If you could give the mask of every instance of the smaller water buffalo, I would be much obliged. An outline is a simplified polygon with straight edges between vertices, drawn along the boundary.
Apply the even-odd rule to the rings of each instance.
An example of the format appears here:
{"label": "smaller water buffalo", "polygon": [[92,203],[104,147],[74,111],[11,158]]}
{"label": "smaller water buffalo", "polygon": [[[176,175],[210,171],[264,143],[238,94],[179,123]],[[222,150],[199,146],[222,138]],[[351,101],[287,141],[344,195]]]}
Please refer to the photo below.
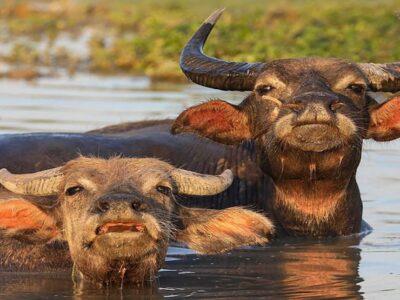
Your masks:
{"label": "smaller water buffalo", "polygon": [[231,170],[226,170],[220,175],[205,175],[176,168],[165,162],[151,158],[116,158],[106,159],[80,157],[60,167],[30,174],[12,174],[5,169],[0,170],[0,182],[4,188],[0,193],[0,266],[6,269],[44,270],[72,266],[74,278],[106,285],[125,282],[142,283],[152,278],[163,264],[169,242],[173,239],[184,243],[197,252],[205,254],[223,252],[238,246],[265,243],[273,232],[273,227],[270,221],[260,214],[243,208],[231,208],[220,210],[189,208],[179,205],[177,195],[200,195],[205,196],[219,194],[231,185],[233,177]]}

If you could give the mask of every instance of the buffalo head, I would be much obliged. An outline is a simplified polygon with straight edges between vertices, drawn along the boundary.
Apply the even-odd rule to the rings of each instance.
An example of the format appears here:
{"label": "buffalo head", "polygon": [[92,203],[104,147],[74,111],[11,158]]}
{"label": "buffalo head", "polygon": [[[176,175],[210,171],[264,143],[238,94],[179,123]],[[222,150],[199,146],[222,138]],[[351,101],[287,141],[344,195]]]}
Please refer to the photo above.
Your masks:
{"label": "buffalo head", "polygon": [[[175,168],[168,164],[156,159],[130,159],[116,158],[108,160],[82,157],[69,162],[61,167],[32,174],[14,175],[4,169],[0,171],[0,183],[10,191],[28,197],[21,199],[15,196],[0,202],[0,227],[8,233],[8,238],[18,231],[29,229],[30,242],[37,243],[57,239],[67,242],[77,278],[81,278],[105,284],[120,282],[142,282],[152,278],[163,264],[169,241],[173,239],[183,242],[200,253],[219,253],[241,245],[264,243],[272,232],[272,225],[266,218],[254,212],[241,208],[226,209],[221,211],[183,207],[177,203],[177,195],[213,195],[223,191],[232,183],[232,173],[228,169],[220,175],[204,175]],[[40,201],[32,196],[46,197],[56,195],[52,203]]]}
{"label": "buffalo head", "polygon": [[[370,96],[370,92],[400,92],[400,63],[377,64],[367,63],[354,63],[346,60],[331,58],[311,58],[283,59],[260,63],[248,63],[228,62],[207,56],[202,52],[203,44],[223,11],[219,10],[212,14],[201,26],[183,50],[180,64],[186,76],[194,82],[205,86],[224,90],[251,91],[250,95],[237,106],[217,99],[188,109],[179,116],[172,127],[172,133],[190,132],[199,134],[225,144],[237,144],[245,140],[252,140],[256,143],[261,169],[274,180],[275,196],[271,204],[275,215],[287,212],[299,219],[301,224],[295,220],[285,222],[289,231],[307,227],[303,233],[317,235],[350,233],[359,230],[361,222],[361,203],[355,177],[356,170],[360,161],[363,138],[370,138],[380,141],[388,141],[400,137],[400,97],[396,96],[381,105]],[[339,229],[327,230],[332,227],[332,218],[346,210],[353,212],[352,226],[344,225]]]}

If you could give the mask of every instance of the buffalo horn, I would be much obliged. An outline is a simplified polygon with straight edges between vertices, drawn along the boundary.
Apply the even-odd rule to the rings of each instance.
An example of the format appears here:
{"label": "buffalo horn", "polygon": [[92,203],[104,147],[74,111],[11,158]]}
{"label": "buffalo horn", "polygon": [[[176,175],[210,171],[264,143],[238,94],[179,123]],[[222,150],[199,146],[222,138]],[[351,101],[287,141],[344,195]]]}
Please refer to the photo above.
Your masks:
{"label": "buffalo horn", "polygon": [[203,47],[211,31],[223,12],[222,8],[212,13],[203,23],[186,45],[181,53],[180,62],[181,69],[189,79],[195,83],[208,87],[223,90],[248,91],[253,90],[256,79],[266,63],[251,63],[233,62],[225,61],[208,56],[203,53]]}
{"label": "buffalo horn", "polygon": [[61,171],[61,166],[56,168],[50,169],[34,173],[28,174],[14,174],[10,173],[7,169],[0,169],[0,184],[4,186],[8,190],[14,193],[25,195],[38,196],[48,196],[57,194],[59,185],[64,175]]}
{"label": "buffalo horn", "polygon": [[396,93],[396,92],[400,91],[400,62],[395,63],[382,64],[366,63],[357,64],[361,69],[367,78],[370,86],[373,91],[388,92]]}
{"label": "buffalo horn", "polygon": [[179,194],[190,195],[204,196],[213,195],[220,193],[227,189],[231,184],[233,180],[233,175],[231,170],[227,169],[222,174],[218,175],[207,175],[189,171],[180,169],[176,169],[172,171],[171,176],[175,182],[177,189]]}

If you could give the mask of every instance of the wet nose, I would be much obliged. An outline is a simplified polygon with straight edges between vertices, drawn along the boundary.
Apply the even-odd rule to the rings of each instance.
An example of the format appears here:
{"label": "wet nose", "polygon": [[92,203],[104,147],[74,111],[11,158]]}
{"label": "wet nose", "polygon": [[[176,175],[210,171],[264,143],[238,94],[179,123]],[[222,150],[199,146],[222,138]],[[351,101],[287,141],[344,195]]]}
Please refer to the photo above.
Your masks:
{"label": "wet nose", "polygon": [[98,198],[97,203],[97,207],[99,212],[106,212],[114,208],[127,209],[127,208],[131,209],[135,211],[140,211],[144,209],[144,205],[143,200],[136,196],[128,194],[108,194],[110,195],[105,195]]}

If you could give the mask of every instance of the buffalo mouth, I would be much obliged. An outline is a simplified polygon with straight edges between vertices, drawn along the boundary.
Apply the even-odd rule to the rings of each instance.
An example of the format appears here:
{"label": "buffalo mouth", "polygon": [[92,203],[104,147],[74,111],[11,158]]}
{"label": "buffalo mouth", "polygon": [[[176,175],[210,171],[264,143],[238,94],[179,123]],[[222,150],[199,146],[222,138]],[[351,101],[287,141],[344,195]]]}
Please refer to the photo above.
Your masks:
{"label": "buffalo mouth", "polygon": [[312,124],[305,124],[294,126],[290,134],[286,138],[286,142],[291,145],[304,151],[315,152],[321,152],[329,150],[340,147],[343,143],[343,138],[339,131],[336,127],[329,124],[317,123]]}
{"label": "buffalo mouth", "polygon": [[139,259],[151,254],[156,250],[158,246],[157,242],[151,234],[151,227],[147,227],[142,223],[135,221],[115,221],[113,220],[105,222],[96,228],[95,231],[96,236],[94,237],[85,249],[90,249],[100,256],[108,259],[106,260],[120,260],[129,261]]}
{"label": "buffalo mouth", "polygon": [[108,222],[96,228],[96,235],[102,235],[110,233],[130,233],[128,232],[136,233],[140,233],[145,231],[145,226],[142,224],[134,222]]}

